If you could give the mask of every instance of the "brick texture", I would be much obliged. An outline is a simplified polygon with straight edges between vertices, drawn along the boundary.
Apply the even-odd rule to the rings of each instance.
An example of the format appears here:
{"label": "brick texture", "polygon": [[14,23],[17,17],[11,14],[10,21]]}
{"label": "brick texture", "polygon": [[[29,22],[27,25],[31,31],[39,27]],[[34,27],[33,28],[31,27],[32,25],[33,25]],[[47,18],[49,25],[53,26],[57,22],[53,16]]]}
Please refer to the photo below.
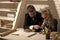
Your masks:
{"label": "brick texture", "polygon": [[58,30],[60,33],[60,0],[54,0],[56,7],[58,14],[59,18],[58,23]]}

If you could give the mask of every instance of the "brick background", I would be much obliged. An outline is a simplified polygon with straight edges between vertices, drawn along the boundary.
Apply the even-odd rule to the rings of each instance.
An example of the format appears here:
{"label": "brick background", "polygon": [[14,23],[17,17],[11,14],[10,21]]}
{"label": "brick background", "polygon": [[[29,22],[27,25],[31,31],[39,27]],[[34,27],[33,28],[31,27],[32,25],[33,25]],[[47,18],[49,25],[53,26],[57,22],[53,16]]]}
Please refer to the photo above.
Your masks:
{"label": "brick background", "polygon": [[60,0],[54,0],[56,7],[58,14],[59,18],[58,23],[58,30],[60,33]]}

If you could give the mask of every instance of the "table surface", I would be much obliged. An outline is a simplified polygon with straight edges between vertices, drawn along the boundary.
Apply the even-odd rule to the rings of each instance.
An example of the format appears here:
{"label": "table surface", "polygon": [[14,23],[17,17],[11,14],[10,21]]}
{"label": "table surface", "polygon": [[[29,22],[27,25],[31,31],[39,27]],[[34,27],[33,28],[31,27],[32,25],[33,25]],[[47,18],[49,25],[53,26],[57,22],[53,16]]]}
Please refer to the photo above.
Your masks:
{"label": "table surface", "polygon": [[[24,35],[23,31],[21,34],[22,29],[18,29],[18,32],[17,30],[15,35],[12,34],[14,33],[9,34],[9,35],[4,37],[5,39],[14,40],[46,40],[45,36],[46,35],[37,33],[31,36],[28,36]],[[26,34],[28,34],[27,32]]]}

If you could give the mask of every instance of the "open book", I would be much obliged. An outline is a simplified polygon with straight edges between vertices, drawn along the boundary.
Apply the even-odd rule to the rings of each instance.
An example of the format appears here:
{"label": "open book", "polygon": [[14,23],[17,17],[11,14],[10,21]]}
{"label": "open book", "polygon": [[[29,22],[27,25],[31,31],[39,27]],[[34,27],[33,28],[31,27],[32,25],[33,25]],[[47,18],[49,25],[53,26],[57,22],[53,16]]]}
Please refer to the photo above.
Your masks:
{"label": "open book", "polygon": [[24,36],[28,36],[29,37],[36,34],[35,32],[24,32],[24,30],[22,29],[18,30],[15,32],[11,34],[15,35]]}

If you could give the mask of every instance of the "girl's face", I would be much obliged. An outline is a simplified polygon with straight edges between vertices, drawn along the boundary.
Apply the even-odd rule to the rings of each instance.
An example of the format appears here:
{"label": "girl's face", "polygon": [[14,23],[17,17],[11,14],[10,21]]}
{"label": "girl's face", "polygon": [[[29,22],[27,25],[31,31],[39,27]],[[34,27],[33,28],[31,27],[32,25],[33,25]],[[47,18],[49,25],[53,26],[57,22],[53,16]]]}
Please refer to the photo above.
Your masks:
{"label": "girl's face", "polygon": [[42,18],[46,18],[47,17],[46,14],[42,14]]}
{"label": "girl's face", "polygon": [[47,16],[47,10],[43,10],[42,13],[42,18],[46,18]]}

